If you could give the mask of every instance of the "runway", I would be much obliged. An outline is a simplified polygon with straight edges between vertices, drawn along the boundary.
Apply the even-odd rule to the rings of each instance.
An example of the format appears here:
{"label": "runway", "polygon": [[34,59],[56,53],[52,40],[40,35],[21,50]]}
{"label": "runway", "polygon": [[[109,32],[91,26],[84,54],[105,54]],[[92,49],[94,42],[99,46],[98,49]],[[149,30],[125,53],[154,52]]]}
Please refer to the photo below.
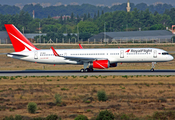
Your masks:
{"label": "runway", "polygon": [[134,75],[175,75],[175,70],[156,70],[153,72],[152,72],[149,70],[94,70],[94,72],[86,72],[82,73],[78,70],[24,70],[20,71],[0,71],[0,76],[73,76],[71,75],[78,76],[83,76],[87,75],[90,76],[94,75],[98,76],[100,75],[104,76],[115,75],[120,76],[127,75],[131,75],[129,76]]}

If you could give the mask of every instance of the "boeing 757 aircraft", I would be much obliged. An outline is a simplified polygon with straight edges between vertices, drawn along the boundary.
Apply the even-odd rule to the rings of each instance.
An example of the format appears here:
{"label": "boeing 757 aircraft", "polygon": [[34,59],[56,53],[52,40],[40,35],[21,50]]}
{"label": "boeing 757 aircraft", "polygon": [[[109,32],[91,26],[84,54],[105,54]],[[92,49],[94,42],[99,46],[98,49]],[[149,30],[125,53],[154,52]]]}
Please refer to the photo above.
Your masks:
{"label": "boeing 757 aircraft", "polygon": [[51,49],[39,49],[34,46],[14,25],[10,24],[5,24],[5,27],[12,43],[14,48],[15,52],[11,53],[7,53],[7,56],[10,57],[21,60],[32,62],[47,64],[69,64],[84,65],[84,68],[79,71],[84,72],[94,71],[93,70],[94,68],[99,69],[106,69],[112,67],[117,67],[117,63],[152,63],[152,66],[151,71],[154,71],[154,63],[157,62],[165,62],[170,61],[174,59],[173,56],[169,55],[165,50],[154,48],[117,48],[95,49],[57,49],[55,50],[52,46]]}

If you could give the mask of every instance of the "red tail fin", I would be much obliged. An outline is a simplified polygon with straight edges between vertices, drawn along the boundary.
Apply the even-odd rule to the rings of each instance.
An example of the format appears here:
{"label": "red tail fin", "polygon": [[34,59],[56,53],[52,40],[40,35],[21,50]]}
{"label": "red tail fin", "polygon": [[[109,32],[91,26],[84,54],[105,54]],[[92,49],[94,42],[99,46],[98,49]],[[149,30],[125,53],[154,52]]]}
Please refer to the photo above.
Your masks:
{"label": "red tail fin", "polygon": [[51,48],[55,56],[59,56],[59,55],[53,47],[51,45]]}
{"label": "red tail fin", "polygon": [[12,43],[15,51],[16,52],[26,51],[39,50],[39,49],[34,46],[19,30],[13,25],[11,24],[5,24],[5,27]]}
{"label": "red tail fin", "polygon": [[81,49],[83,49],[82,45],[79,43],[80,50]]}

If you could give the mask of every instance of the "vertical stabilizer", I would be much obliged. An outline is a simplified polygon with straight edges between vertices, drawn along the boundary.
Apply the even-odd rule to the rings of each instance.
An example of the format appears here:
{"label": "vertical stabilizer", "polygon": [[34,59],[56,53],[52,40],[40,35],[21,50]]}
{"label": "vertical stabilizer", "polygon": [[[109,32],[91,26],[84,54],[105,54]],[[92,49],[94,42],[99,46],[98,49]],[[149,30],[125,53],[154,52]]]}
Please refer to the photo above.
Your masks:
{"label": "vertical stabilizer", "polygon": [[15,52],[27,51],[40,50],[34,46],[19,30],[12,24],[5,24],[5,28],[6,28],[8,34],[14,48]]}

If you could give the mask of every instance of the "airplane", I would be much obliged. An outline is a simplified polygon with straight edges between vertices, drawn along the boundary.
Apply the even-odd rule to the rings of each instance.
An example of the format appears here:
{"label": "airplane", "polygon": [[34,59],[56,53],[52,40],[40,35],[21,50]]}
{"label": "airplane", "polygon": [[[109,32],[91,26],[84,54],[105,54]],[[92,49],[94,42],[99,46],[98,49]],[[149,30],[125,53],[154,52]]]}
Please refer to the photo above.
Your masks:
{"label": "airplane", "polygon": [[152,66],[151,71],[154,71],[154,64],[157,62],[165,62],[170,61],[174,59],[167,51],[161,49],[153,48],[116,48],[94,49],[83,49],[82,45],[79,49],[54,49],[52,46],[51,49],[39,49],[34,46],[13,24],[5,24],[5,27],[14,48],[15,52],[9,53],[7,53],[7,56],[13,58],[26,61],[45,64],[69,64],[80,65],[84,65],[84,68],[79,71],[84,72],[91,72],[95,69],[106,69],[112,67],[117,67],[118,62],[119,63],[152,63]]}

